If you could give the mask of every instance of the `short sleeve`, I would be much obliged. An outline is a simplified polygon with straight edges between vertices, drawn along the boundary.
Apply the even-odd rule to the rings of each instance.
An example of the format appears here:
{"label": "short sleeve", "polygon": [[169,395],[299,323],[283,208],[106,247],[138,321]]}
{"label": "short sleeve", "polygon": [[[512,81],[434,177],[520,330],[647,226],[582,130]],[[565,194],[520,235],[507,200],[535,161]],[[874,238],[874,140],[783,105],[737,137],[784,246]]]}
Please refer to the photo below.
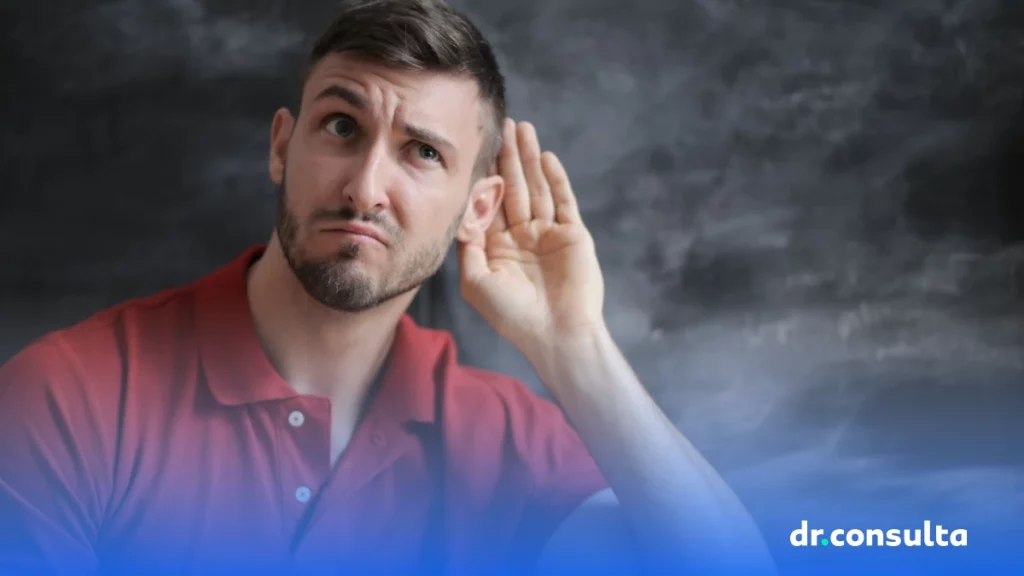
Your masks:
{"label": "short sleeve", "polygon": [[524,386],[516,394],[516,408],[513,412],[513,428],[519,453],[531,479],[531,487],[516,534],[515,547],[528,563],[538,557],[545,544],[565,519],[579,506],[593,495],[607,488],[608,484],[585,446],[558,406],[533,394]]}
{"label": "short sleeve", "polygon": [[32,343],[0,368],[0,573],[32,575],[95,574],[98,562],[94,549],[105,505],[107,490],[95,472],[101,465],[96,455],[101,451],[88,449],[102,444],[102,427],[95,401],[89,395],[74,365],[60,345],[49,339]]}

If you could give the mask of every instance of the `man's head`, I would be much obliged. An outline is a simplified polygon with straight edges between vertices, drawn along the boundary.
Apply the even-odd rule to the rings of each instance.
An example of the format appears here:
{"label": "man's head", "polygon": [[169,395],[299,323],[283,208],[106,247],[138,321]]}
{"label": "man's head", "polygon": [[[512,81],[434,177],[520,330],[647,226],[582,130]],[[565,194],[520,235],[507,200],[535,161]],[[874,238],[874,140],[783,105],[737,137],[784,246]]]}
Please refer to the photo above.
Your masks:
{"label": "man's head", "polygon": [[278,220],[275,235],[290,266],[308,293],[316,300],[337,310],[362,311],[418,287],[438,270],[454,238],[466,241],[484,232],[499,209],[502,195],[501,178],[487,173],[498,152],[505,113],[504,82],[491,49],[475,26],[465,17],[439,0],[361,0],[343,3],[342,12],[316,42],[310,55],[297,116],[282,108],[273,118],[270,175],[279,188]]}

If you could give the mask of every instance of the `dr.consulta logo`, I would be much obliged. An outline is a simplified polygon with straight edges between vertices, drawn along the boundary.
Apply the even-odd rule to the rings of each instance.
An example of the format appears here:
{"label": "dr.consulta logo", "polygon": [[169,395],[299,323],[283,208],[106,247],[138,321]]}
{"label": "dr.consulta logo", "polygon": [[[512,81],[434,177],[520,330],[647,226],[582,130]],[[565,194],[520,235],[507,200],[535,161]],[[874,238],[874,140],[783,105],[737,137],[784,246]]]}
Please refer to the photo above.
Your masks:
{"label": "dr.consulta logo", "polygon": [[826,536],[826,529],[808,529],[808,521],[801,521],[801,527],[791,532],[790,541],[794,547],[815,546],[956,546],[967,546],[967,530],[963,529],[950,530],[937,524],[933,527],[931,521],[924,521],[924,528],[906,529],[834,529]]}

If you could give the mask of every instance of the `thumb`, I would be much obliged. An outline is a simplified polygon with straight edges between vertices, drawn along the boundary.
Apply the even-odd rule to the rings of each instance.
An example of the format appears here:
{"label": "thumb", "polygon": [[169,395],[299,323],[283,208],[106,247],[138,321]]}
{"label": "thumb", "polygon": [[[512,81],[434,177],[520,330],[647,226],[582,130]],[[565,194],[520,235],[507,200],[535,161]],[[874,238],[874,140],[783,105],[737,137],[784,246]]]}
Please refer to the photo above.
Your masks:
{"label": "thumb", "polygon": [[460,266],[460,275],[463,283],[475,283],[489,273],[489,269],[486,254],[482,243],[474,242],[458,242],[457,250]]}

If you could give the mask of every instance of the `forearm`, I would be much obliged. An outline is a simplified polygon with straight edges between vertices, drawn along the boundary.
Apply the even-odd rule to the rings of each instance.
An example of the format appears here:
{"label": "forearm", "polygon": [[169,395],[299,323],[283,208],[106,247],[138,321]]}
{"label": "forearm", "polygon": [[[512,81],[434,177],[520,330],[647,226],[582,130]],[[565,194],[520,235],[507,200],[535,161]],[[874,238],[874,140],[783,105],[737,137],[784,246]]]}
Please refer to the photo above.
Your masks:
{"label": "forearm", "polygon": [[774,569],[754,521],[719,475],[669,420],[646,391],[606,329],[584,335],[526,352],[539,375],[555,396],[615,492],[637,539],[645,564],[657,573],[672,573],[685,568],[702,568],[719,573],[769,573]]}

